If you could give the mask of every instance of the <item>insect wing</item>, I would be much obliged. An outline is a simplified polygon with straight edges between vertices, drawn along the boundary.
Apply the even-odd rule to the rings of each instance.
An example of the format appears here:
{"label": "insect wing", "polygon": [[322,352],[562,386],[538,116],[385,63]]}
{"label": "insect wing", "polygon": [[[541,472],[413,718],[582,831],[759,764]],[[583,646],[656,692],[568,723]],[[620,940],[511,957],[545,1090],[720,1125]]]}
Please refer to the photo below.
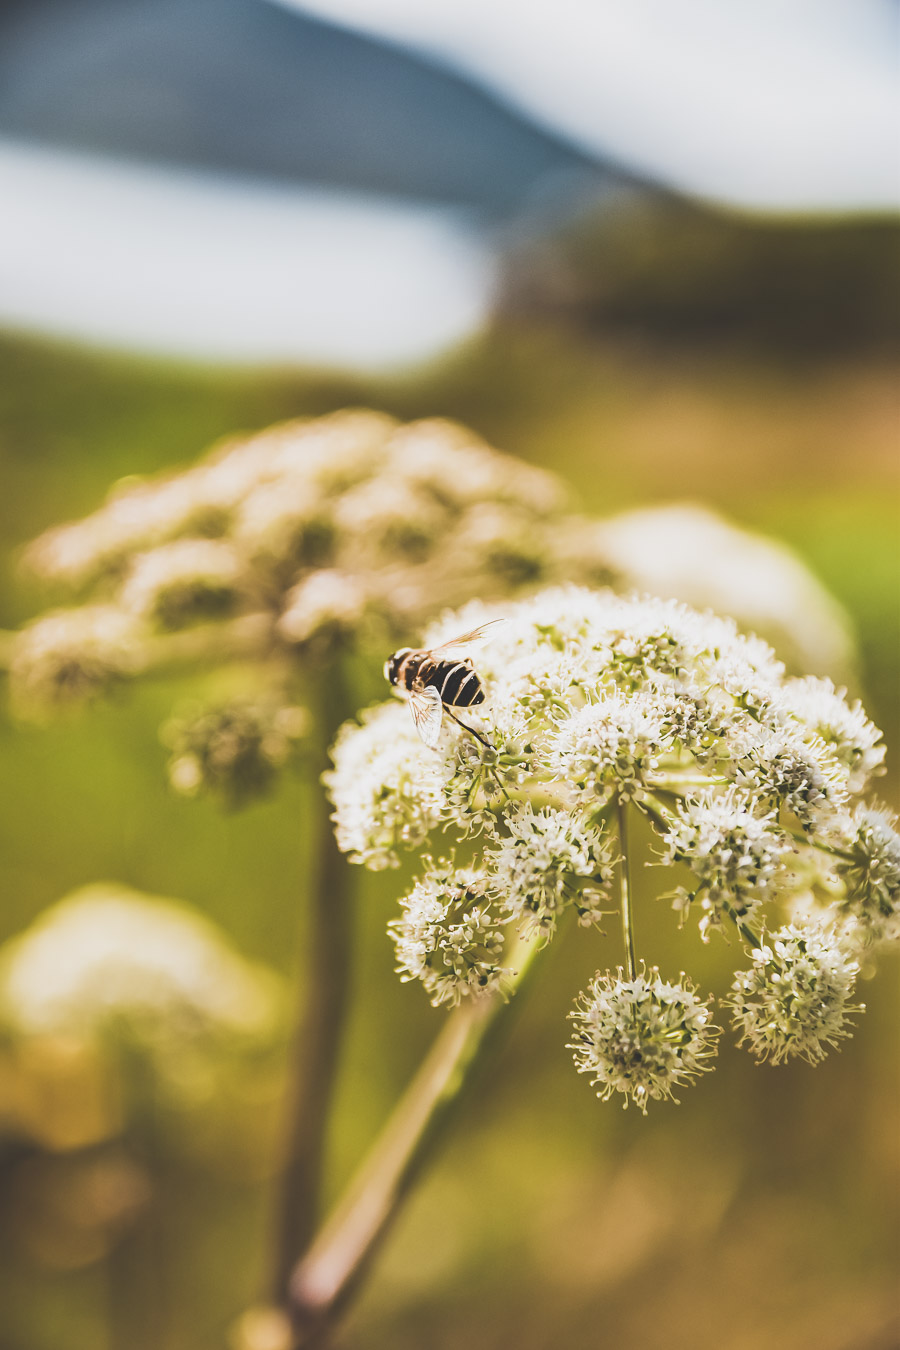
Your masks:
{"label": "insect wing", "polygon": [[443,707],[439,691],[433,686],[420,686],[410,691],[408,701],[415,726],[419,736],[425,745],[432,749],[437,749],[442,725]]}
{"label": "insect wing", "polygon": [[486,623],[466,633],[452,639],[429,650],[433,652],[450,653],[457,649],[461,651],[486,644],[496,636],[498,631],[508,620],[501,618]]}

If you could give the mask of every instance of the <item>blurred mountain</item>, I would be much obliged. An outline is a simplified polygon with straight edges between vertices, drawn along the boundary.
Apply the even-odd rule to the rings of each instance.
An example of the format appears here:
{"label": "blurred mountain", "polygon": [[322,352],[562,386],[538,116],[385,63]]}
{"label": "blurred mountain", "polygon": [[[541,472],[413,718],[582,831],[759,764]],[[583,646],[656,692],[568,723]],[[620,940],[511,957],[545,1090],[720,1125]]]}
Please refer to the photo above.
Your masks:
{"label": "blurred mountain", "polygon": [[0,135],[68,148],[308,184],[326,185],[466,206],[496,217],[522,206],[538,181],[586,175],[597,188],[604,175],[586,156],[512,112],[462,78],[385,44],[260,0],[6,0],[0,6]]}

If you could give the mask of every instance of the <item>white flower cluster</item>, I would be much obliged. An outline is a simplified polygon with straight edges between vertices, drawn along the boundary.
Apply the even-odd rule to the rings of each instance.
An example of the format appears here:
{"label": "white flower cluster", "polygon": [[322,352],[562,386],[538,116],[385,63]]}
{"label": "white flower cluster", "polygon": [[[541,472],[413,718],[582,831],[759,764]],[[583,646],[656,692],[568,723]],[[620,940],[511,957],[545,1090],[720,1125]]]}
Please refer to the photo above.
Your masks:
{"label": "white flower cluster", "polygon": [[143,663],[140,635],[134,620],[129,614],[112,605],[90,604],[77,609],[52,611],[28,626],[18,635],[10,667],[11,684],[19,704],[36,708],[79,703],[98,697],[137,672]]}
{"label": "white flower cluster", "polygon": [[[186,471],[153,481],[126,480],[99,511],[81,521],[51,530],[33,543],[26,558],[35,572],[89,599],[100,595],[112,611],[142,627],[145,636],[246,613],[266,613],[271,624],[260,632],[263,644],[315,658],[366,635],[382,646],[441,605],[473,591],[500,595],[561,573],[554,542],[565,502],[556,477],[495,451],[458,425],[435,420],[404,425],[375,412],[350,411],[315,420],[288,423],[223,446]],[[19,666],[27,679],[30,648],[26,642],[19,654]]]}
{"label": "white flower cluster", "polygon": [[292,756],[308,729],[308,715],[303,708],[284,704],[276,698],[252,699],[244,697],[231,699],[211,706],[195,705],[186,708],[162,728],[163,740],[173,749],[167,770],[171,786],[182,795],[195,796],[204,790],[219,794],[229,806],[235,807],[268,791],[280,770]]}
{"label": "white flower cluster", "polygon": [[645,1115],[649,1100],[672,1099],[674,1089],[712,1067],[704,1061],[716,1055],[720,1029],[712,1024],[712,1008],[698,997],[694,986],[682,976],[683,984],[666,983],[655,969],[626,978],[620,967],[615,975],[599,972],[578,1000],[570,1016],[577,1026],[571,1044],[578,1073],[588,1074],[601,1100],[609,1100],[614,1092],[625,1094],[625,1107],[633,1100]]}
{"label": "white flower cluster", "polygon": [[[774,812],[761,813],[758,799],[745,795],[733,786],[716,793],[708,788],[700,797],[679,800],[676,816],[665,837],[666,851],[663,857],[664,863],[684,863],[691,867],[698,881],[704,915],[700,926],[705,935],[711,926],[721,926],[724,918],[753,919],[772,889],[775,878],[783,873],[782,863],[789,843],[774,824]],[[687,909],[695,895],[683,889],[676,892],[677,907]]]}
{"label": "white flower cluster", "polygon": [[83,1041],[119,1039],[140,1047],[166,1073],[183,1055],[204,1048],[265,1044],[272,1039],[281,1021],[280,994],[274,973],[244,960],[210,920],[176,902],[148,897],[118,886],[94,885],[77,891],[40,916],[30,929],[5,945],[0,956],[0,1023],[19,1036],[59,1036]]}
{"label": "white flower cluster", "polygon": [[[440,823],[444,806],[439,768],[434,756],[417,737],[406,710],[394,702],[369,711],[360,727],[349,723],[341,729],[333,752],[336,769],[323,777],[335,804],[334,820],[338,845],[351,859],[376,871],[397,864],[400,850],[416,849],[425,843],[433,829]],[[345,790],[352,783],[354,791]]]}
{"label": "white flower cluster", "polygon": [[896,827],[896,818],[886,811],[861,804],[850,819],[842,822],[842,849],[836,853],[835,869],[845,889],[840,906],[865,941],[900,940],[900,839]]}
{"label": "white flower cluster", "polygon": [[244,577],[240,559],[233,547],[224,540],[185,538],[164,544],[152,551],[135,555],[119,594],[119,602],[126,613],[153,622],[163,629],[174,630],[205,620],[214,620],[231,616],[239,607]]}
{"label": "white flower cluster", "polygon": [[742,1039],[759,1061],[768,1059],[777,1064],[791,1057],[801,1057],[815,1064],[826,1057],[826,1047],[851,1034],[847,1026],[848,1016],[864,1009],[849,1002],[859,967],[834,936],[824,926],[784,926],[751,952],[752,968],[736,974],[731,1002],[735,1024],[742,1033]]}
{"label": "white flower cluster", "polygon": [[393,935],[401,980],[421,980],[434,1005],[443,1003],[458,1004],[465,991],[486,992],[497,987],[505,973],[498,963],[504,944],[504,932],[498,915],[486,890],[483,874],[477,869],[453,869],[452,865],[436,863],[403,901],[402,918],[392,921],[389,930]]}
{"label": "white flower cluster", "polygon": [[599,687],[595,699],[564,719],[548,745],[548,763],[557,777],[575,787],[586,805],[602,803],[614,795],[623,800],[641,800],[656,782],[660,749],[665,737],[661,721],[650,699],[635,698],[633,690],[605,689]]}
{"label": "white flower cluster", "polygon": [[492,888],[509,917],[550,937],[554,934],[560,914],[571,907],[584,925],[598,922],[613,879],[612,856],[609,841],[584,820],[551,806],[535,811],[529,801],[510,810],[504,818],[505,831],[484,849],[484,860],[492,880]]}
{"label": "white flower cluster", "polygon": [[[811,885],[817,904],[830,907],[832,927],[811,918],[808,949],[831,973],[854,967],[848,942],[896,935],[900,929],[900,841],[886,815],[854,801],[881,765],[880,733],[828,680],[791,679],[766,643],[740,634],[732,622],[673,603],[564,586],[501,607],[473,604],[443,618],[423,639],[429,648],[493,619],[505,619],[473,662],[486,694],[485,703],[449,710],[465,724],[446,718],[436,752],[424,747],[402,702],[387,702],[341,730],[328,779],[340,848],[369,867],[397,866],[403,851],[425,849],[440,827],[464,860],[469,891],[478,897],[472,960],[499,968],[498,923],[512,941],[549,941],[567,912],[588,926],[618,904],[628,957],[625,976],[599,975],[579,1004],[576,1060],[607,1096],[617,1090],[645,1106],[697,1072],[713,1049],[709,1012],[688,983],[668,984],[654,972],[639,974],[634,955],[626,821],[641,815],[658,836],[657,863],[670,872],[681,914],[699,911],[702,933],[728,926],[745,945],[761,950],[770,910]],[[394,926],[403,977],[420,978],[435,1001],[448,1002],[493,987],[473,979],[460,944],[467,929],[448,902],[446,867],[435,883],[428,854],[424,875],[404,904],[404,919]],[[806,1027],[806,1046],[833,1042],[848,992],[837,978],[819,981],[820,1005],[790,992],[790,1024]],[[789,994],[783,973],[760,957],[752,970],[775,1005]],[[452,962],[441,956],[440,983],[434,983],[432,958],[452,928]],[[735,1019],[748,1043],[747,1013]],[[629,1017],[633,1043],[620,1039]]]}

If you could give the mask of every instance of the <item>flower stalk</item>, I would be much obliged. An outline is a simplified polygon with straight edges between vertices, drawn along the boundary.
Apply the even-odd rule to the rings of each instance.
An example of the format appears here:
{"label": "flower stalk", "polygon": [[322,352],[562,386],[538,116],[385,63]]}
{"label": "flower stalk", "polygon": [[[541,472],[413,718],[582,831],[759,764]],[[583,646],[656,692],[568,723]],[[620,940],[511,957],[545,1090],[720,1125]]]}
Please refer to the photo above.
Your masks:
{"label": "flower stalk", "polygon": [[619,867],[619,877],[622,926],[627,976],[630,981],[636,978],[636,965],[631,904],[630,869],[628,845],[627,820],[627,807],[620,795],[616,803],[619,841],[621,856]]}
{"label": "flower stalk", "polygon": [[[297,1263],[289,1280],[288,1307],[294,1331],[293,1350],[307,1350],[322,1345],[361,1283],[411,1189],[435,1147],[476,1068],[496,1043],[497,1033],[508,1020],[509,998],[494,994],[468,999],[451,1013],[420,1068],[349,1187],[307,1252]],[[537,936],[519,942],[511,957],[515,965],[507,995],[519,992],[543,943]]]}
{"label": "flower stalk", "polygon": [[[310,1243],[320,1217],[321,1184],[328,1123],[335,1090],[343,1030],[347,1014],[352,953],[352,888],[350,871],[335,842],[326,800],[318,797],[315,823],[316,879],[311,891],[304,948],[306,964],[304,990],[291,1065],[287,1110],[287,1128],[273,1276],[273,1294],[276,1302],[284,1302],[290,1272],[297,1256]],[[316,699],[320,734],[320,769],[325,767],[326,750],[345,711],[346,690],[338,661],[319,679]]]}

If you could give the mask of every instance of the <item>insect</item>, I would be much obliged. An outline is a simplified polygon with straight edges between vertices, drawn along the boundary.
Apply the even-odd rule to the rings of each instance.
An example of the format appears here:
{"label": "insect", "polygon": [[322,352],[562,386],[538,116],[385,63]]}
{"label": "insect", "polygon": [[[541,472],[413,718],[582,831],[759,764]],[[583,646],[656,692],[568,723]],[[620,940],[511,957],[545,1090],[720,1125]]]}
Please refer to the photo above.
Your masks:
{"label": "insect", "polygon": [[399,691],[408,703],[419,737],[430,748],[437,749],[444,712],[483,744],[487,744],[479,733],[455,716],[450,708],[465,708],[484,702],[485,696],[483,684],[470,659],[462,653],[491,639],[495,629],[505,620],[494,620],[432,649],[399,648],[384,665],[384,677]]}

